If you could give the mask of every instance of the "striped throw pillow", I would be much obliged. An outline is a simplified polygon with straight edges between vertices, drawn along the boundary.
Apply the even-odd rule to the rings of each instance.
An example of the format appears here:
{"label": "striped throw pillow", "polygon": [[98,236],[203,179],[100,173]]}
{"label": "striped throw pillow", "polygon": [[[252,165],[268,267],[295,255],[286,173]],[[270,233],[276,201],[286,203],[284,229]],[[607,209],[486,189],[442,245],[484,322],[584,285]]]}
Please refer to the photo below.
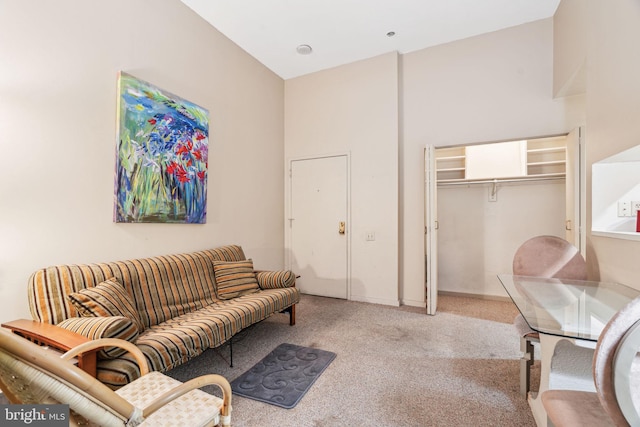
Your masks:
{"label": "striped throw pillow", "polygon": [[[93,340],[104,338],[119,338],[134,343],[139,335],[137,327],[132,320],[126,317],[116,316],[112,317],[79,317],[66,319],[57,325],[65,329],[75,332]],[[118,357],[127,351],[119,347],[105,347],[97,353],[100,358],[112,359]]]}
{"label": "striped throw pillow", "polygon": [[295,285],[295,275],[292,271],[288,270],[282,271],[260,271],[256,272],[256,277],[259,285],[261,289],[270,289],[283,288],[290,287]]}
{"label": "striped throw pillow", "polygon": [[253,263],[251,259],[246,260],[229,262],[221,261],[214,261],[214,271],[217,287],[217,296],[221,299],[230,299],[259,291],[259,286],[253,268]]}
{"label": "striped throw pillow", "polygon": [[94,287],[86,288],[74,293],[69,294],[68,297],[73,305],[83,317],[103,317],[120,316],[129,318],[134,322],[140,332],[144,331],[145,328],[140,319],[136,310],[131,301],[132,299],[121,284],[114,278],[110,278]]}

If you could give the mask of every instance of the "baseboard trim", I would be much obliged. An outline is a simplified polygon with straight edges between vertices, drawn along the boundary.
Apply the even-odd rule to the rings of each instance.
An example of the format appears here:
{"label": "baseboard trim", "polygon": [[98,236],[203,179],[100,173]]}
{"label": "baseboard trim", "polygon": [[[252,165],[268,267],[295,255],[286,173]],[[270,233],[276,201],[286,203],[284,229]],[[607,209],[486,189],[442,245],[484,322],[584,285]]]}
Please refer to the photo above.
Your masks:
{"label": "baseboard trim", "polygon": [[510,297],[506,297],[500,296],[479,294],[467,293],[462,292],[442,291],[438,291],[438,295],[448,296],[463,297],[480,299],[506,302],[510,302],[512,301]]}
{"label": "baseboard trim", "polygon": [[355,295],[351,295],[350,300],[354,301],[370,303],[377,304],[393,306],[400,306],[400,304],[399,300],[394,300],[375,298],[360,296]]}
{"label": "baseboard trim", "polygon": [[401,305],[415,307],[425,308],[426,306],[426,301],[412,300],[403,300],[405,299],[401,300]]}

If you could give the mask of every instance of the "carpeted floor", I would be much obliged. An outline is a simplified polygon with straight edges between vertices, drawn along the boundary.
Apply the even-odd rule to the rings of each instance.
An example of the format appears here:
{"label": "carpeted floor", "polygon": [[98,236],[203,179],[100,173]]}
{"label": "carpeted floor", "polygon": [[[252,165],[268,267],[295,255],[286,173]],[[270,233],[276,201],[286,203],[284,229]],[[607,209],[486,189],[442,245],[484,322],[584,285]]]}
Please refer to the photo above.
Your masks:
{"label": "carpeted floor", "polygon": [[192,361],[169,372],[171,376],[183,380],[207,373],[220,373],[231,381],[243,373],[279,345],[284,342],[334,351],[338,355],[294,409],[285,409],[238,396],[233,399],[232,424],[237,427],[288,426],[302,427],[361,426],[535,426],[528,404],[519,394],[519,341],[511,322],[517,313],[512,303],[441,295],[438,315],[427,316],[424,309],[409,307],[393,307],[303,295],[297,310],[297,325],[288,326],[288,315],[276,315],[244,331],[234,339],[234,368],[228,366],[228,348],[213,349]]}
{"label": "carpeted floor", "polygon": [[[336,358],[294,409],[285,409],[238,396],[234,397],[232,420],[235,427],[291,426],[296,427],[380,426],[384,425],[425,427],[432,426],[535,426],[528,404],[519,394],[519,341],[511,323],[517,313],[513,303],[440,295],[438,315],[427,316],[424,309],[409,307],[392,307],[303,295],[301,303],[297,306],[297,326],[289,327],[287,315],[276,315],[242,332],[234,340],[234,368],[228,366],[228,348],[212,349],[190,362],[171,371],[169,375],[184,380],[207,373],[218,373],[233,381],[280,344],[285,342],[337,352]],[[539,377],[539,362],[535,362],[531,388],[536,391]]]}

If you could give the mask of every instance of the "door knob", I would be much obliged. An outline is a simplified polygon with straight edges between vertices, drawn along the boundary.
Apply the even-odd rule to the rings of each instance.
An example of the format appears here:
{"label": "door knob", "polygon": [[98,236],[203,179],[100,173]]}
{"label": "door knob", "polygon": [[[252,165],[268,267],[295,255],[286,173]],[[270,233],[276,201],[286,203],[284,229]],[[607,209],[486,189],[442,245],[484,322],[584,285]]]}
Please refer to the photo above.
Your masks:
{"label": "door knob", "polygon": [[339,224],[339,234],[345,234],[345,223],[344,221],[340,221]]}

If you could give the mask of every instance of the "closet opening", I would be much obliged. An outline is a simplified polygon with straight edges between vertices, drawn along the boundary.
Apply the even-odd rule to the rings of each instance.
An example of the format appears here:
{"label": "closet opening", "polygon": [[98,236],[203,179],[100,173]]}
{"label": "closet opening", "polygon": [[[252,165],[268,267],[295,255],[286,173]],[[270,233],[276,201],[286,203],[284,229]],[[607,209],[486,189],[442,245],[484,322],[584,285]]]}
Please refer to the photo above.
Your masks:
{"label": "closet opening", "polygon": [[[522,140],[434,148],[435,188],[431,187],[437,196],[431,198],[436,218],[432,228],[427,221],[425,229],[432,253],[437,250],[435,255],[437,276],[427,281],[427,311],[434,315],[435,307],[429,310],[429,298],[437,298],[437,294],[463,295],[492,299],[508,299],[507,295],[497,278],[498,274],[511,272],[514,252],[523,242],[536,235],[552,235],[564,238],[583,250],[581,226],[583,219],[583,157],[580,147],[580,128],[569,134]],[[426,262],[428,271],[430,258],[426,249]]]}

